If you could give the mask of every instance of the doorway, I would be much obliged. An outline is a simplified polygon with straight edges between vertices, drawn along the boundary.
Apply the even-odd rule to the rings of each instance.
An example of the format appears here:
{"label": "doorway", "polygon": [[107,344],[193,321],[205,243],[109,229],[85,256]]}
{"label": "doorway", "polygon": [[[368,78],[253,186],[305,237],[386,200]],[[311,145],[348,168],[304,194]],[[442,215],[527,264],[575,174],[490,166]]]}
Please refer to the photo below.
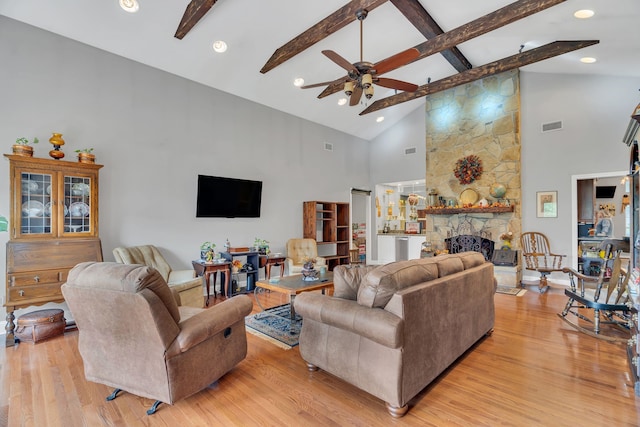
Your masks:
{"label": "doorway", "polygon": [[352,188],[350,196],[350,222],[351,226],[350,249],[359,249],[360,262],[366,262],[368,265],[371,261],[372,240],[373,236],[370,224],[371,210],[371,191]]}
{"label": "doorway", "polygon": [[[613,220],[613,231],[609,237],[628,241],[630,228],[629,215],[629,207],[624,208],[622,200],[624,195],[628,193],[627,171],[613,171],[572,176],[572,246],[572,267],[577,270],[578,266],[578,249],[581,240],[591,237],[604,237],[602,236],[589,236],[589,230],[595,230],[590,234],[596,234],[597,219],[606,212]],[[584,194],[591,194],[592,200],[588,199]]]}

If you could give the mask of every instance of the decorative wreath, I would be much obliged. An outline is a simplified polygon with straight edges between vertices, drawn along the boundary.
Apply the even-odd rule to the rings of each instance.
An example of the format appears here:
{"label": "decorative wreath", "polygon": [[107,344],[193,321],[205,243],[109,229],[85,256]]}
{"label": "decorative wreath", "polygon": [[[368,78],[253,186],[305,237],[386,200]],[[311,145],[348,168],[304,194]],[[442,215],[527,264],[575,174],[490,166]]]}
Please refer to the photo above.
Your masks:
{"label": "decorative wreath", "polygon": [[480,178],[483,171],[482,162],[478,156],[474,155],[470,155],[465,157],[458,160],[453,171],[460,184],[469,184]]}

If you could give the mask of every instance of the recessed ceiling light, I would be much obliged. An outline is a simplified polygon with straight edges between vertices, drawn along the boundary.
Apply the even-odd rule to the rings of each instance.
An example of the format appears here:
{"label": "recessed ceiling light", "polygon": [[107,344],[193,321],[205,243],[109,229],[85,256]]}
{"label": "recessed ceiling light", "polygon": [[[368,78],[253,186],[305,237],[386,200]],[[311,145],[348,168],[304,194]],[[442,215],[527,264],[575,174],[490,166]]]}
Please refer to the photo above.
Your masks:
{"label": "recessed ceiling light", "polygon": [[304,85],[304,79],[302,78],[295,78],[293,83],[295,87],[300,87]]}
{"label": "recessed ceiling light", "polygon": [[138,11],[139,7],[138,1],[136,0],[119,0],[119,4],[123,10],[128,11],[126,12],[134,13]]}
{"label": "recessed ceiling light", "polygon": [[214,42],[212,46],[214,51],[218,53],[222,53],[226,51],[227,49],[227,45],[224,41],[220,40],[218,40]]}
{"label": "recessed ceiling light", "polygon": [[341,106],[345,105],[347,103],[347,99],[345,98],[340,98],[338,101],[338,105]]}
{"label": "recessed ceiling light", "polygon": [[590,57],[584,57],[579,60],[583,63],[588,63],[586,64],[595,63],[597,61],[596,58]]}
{"label": "recessed ceiling light", "polygon": [[585,19],[590,18],[595,15],[593,10],[583,9],[584,10],[579,10],[574,13],[574,17],[578,18],[579,19]]}
{"label": "recessed ceiling light", "polygon": [[384,121],[384,116],[380,116],[376,118],[376,122],[380,123],[380,122]]}

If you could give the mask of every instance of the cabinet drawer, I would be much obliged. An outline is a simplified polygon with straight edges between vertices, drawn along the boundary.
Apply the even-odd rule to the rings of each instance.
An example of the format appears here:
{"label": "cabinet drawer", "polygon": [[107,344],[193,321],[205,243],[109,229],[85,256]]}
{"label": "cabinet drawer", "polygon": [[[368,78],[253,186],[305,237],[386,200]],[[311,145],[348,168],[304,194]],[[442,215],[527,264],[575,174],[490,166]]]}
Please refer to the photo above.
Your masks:
{"label": "cabinet drawer", "polygon": [[9,286],[13,287],[18,286],[28,286],[58,283],[66,279],[66,271],[60,271],[52,270],[50,271],[35,271],[26,273],[12,274],[9,275]]}
{"label": "cabinet drawer", "polygon": [[62,299],[61,284],[57,283],[58,284],[53,284],[36,286],[14,287],[9,288],[7,304],[18,304],[24,301],[38,299],[49,299],[53,300],[58,299]]}

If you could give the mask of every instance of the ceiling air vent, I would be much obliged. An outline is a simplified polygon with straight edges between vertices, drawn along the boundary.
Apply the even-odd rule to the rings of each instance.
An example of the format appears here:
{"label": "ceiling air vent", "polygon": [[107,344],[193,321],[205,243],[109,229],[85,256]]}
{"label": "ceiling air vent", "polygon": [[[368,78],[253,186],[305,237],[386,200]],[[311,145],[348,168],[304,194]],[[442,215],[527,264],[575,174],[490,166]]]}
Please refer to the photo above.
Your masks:
{"label": "ceiling air vent", "polygon": [[333,151],[333,145],[334,144],[325,142],[324,145],[324,150],[329,151]]}
{"label": "ceiling air vent", "polygon": [[547,132],[551,131],[562,130],[563,126],[562,125],[562,121],[558,121],[554,122],[544,123],[542,125],[542,132]]}
{"label": "ceiling air vent", "polygon": [[409,147],[411,148],[406,148],[404,153],[407,155],[416,154],[417,150],[416,147]]}

